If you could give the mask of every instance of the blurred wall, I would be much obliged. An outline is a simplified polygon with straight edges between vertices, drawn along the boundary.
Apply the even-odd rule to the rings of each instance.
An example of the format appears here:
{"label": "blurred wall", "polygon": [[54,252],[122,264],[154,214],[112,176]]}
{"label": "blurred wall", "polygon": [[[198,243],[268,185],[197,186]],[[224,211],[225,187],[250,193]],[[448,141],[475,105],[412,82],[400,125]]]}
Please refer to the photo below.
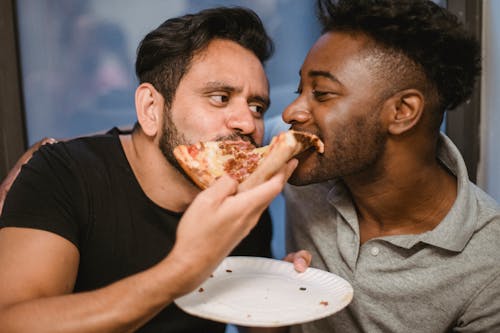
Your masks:
{"label": "blurred wall", "polygon": [[500,20],[497,19],[500,14],[500,1],[496,0],[484,0],[483,5],[483,62],[481,118],[481,150],[478,174],[478,185],[500,202]]}

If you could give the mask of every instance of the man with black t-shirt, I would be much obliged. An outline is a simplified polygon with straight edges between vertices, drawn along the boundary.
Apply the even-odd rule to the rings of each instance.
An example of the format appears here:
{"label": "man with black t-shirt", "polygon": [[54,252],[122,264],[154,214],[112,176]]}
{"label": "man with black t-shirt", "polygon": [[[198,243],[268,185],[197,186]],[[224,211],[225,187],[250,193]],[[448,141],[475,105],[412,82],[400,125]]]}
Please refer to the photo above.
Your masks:
{"label": "man with black t-shirt", "polygon": [[185,332],[224,332],[224,325],[193,317],[179,310],[171,301],[191,291],[207,277],[222,259],[236,247],[232,254],[262,256],[270,256],[270,218],[267,212],[260,216],[270,202],[281,190],[296,162],[286,165],[270,180],[244,192],[237,193],[237,182],[224,176],[202,194],[183,174],[171,152],[175,146],[204,140],[241,139],[261,144],[263,133],[263,114],[269,105],[269,87],[262,65],[272,53],[272,43],[257,16],[250,10],[219,8],[168,20],[145,37],[138,50],[136,70],[140,82],[135,95],[137,122],[132,132],[127,133],[114,129],[103,135],[82,138],[41,147],[24,167],[9,192],[0,220],[0,320],[3,330],[11,332]]}

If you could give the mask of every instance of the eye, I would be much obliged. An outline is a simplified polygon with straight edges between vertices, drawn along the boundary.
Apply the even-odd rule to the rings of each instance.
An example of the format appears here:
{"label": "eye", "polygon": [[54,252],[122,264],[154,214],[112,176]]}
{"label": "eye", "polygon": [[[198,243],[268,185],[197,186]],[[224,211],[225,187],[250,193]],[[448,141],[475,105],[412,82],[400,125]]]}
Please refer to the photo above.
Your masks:
{"label": "eye", "polygon": [[320,101],[322,101],[334,96],[335,94],[331,92],[320,91],[316,90],[312,90],[312,95],[313,93],[314,98]]}
{"label": "eye", "polygon": [[249,105],[249,109],[254,113],[256,113],[259,117],[263,115],[265,111],[265,108],[263,106],[259,105]]}
{"label": "eye", "polygon": [[224,104],[228,102],[229,100],[229,96],[225,94],[215,94],[209,96],[210,99],[217,104]]}

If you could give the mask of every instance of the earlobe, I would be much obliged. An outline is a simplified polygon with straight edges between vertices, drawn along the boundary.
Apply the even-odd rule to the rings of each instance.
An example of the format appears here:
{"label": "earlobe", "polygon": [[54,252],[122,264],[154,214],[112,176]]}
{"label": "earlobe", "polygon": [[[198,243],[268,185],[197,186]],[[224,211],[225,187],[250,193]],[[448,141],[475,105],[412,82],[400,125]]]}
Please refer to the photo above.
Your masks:
{"label": "earlobe", "polygon": [[137,87],[135,94],[135,102],[137,117],[139,123],[144,133],[149,136],[155,136],[159,131],[161,124],[161,116],[163,112],[164,104],[163,96],[149,83],[142,83]]}
{"label": "earlobe", "polygon": [[424,105],[424,98],[420,91],[413,89],[408,89],[397,93],[391,98],[392,102],[391,107],[391,117],[388,129],[391,134],[399,135],[410,130],[416,126],[422,116]]}

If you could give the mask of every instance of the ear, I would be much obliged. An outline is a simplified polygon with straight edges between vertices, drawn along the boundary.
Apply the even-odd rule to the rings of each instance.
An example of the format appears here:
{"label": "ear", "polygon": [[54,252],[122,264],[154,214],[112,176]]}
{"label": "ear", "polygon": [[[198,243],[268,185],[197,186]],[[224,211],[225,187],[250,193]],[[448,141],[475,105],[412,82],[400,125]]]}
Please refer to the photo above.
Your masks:
{"label": "ear", "polygon": [[137,87],[135,94],[135,104],[138,121],[144,133],[149,136],[154,136],[159,132],[162,125],[162,121],[164,106],[164,97],[156,90],[152,84],[148,83],[142,83]]}
{"label": "ear", "polygon": [[416,126],[422,116],[424,105],[424,98],[422,93],[415,89],[407,89],[397,93],[390,98],[388,100],[390,111],[390,117],[388,127],[389,132],[392,134],[399,135],[410,130]]}

